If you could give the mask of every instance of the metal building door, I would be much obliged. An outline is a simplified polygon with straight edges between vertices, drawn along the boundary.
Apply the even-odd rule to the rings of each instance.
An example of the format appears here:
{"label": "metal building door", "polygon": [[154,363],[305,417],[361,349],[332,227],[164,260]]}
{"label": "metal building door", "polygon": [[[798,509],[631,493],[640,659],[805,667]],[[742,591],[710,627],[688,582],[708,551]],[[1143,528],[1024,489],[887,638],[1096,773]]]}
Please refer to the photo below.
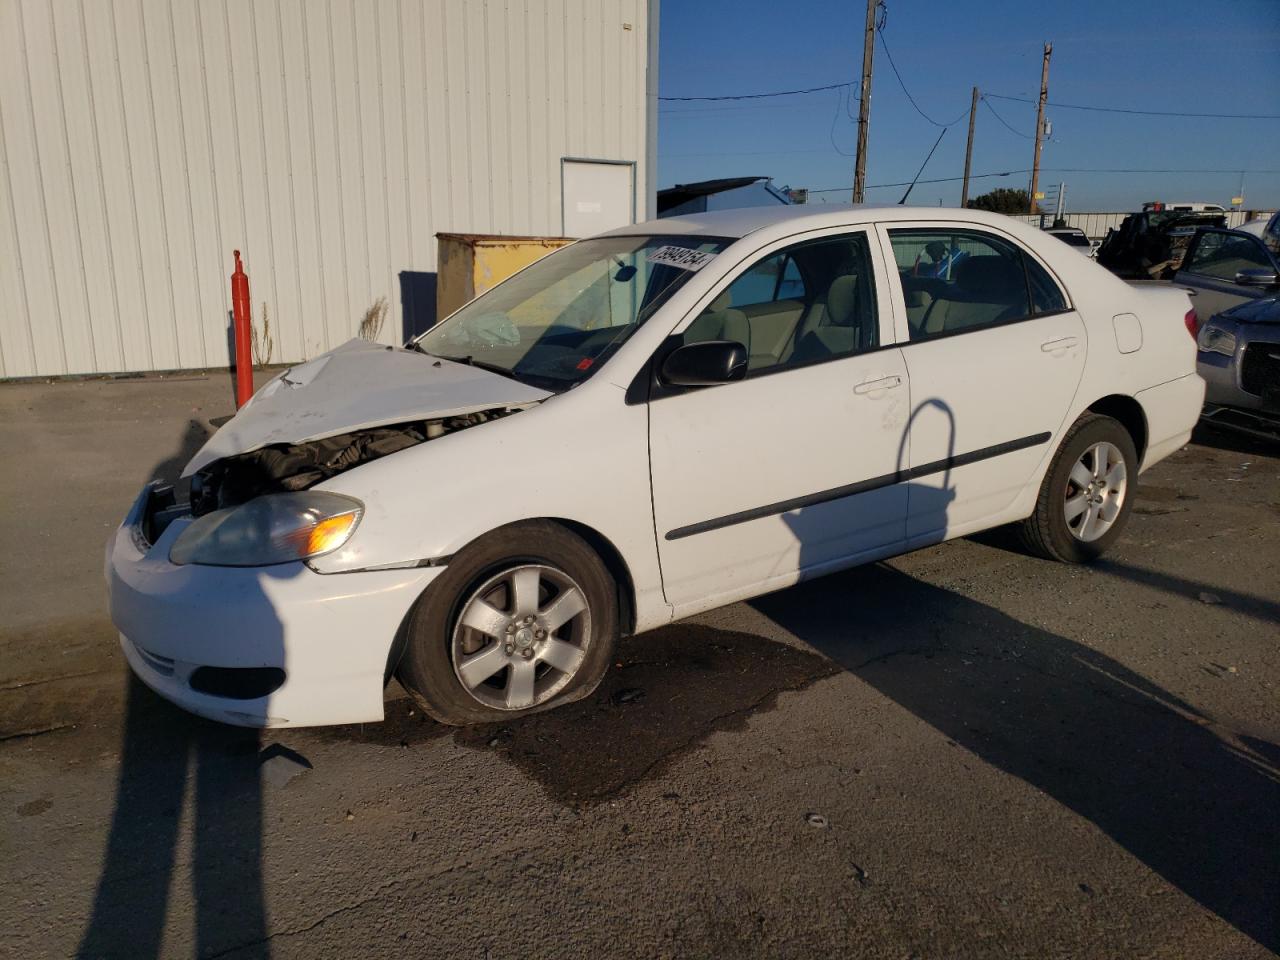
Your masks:
{"label": "metal building door", "polygon": [[635,165],[631,162],[567,159],[562,159],[562,228],[564,236],[577,238],[586,237],[635,222],[635,188],[634,181]]}

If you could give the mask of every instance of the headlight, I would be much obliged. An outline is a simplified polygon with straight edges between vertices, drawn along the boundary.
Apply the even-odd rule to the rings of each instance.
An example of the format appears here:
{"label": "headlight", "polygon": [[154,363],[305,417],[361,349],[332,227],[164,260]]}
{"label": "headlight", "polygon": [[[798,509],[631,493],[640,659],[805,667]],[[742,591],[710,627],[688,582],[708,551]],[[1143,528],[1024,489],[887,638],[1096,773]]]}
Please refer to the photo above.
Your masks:
{"label": "headlight", "polygon": [[1229,357],[1234,355],[1237,343],[1235,335],[1210,321],[1202,328],[1197,338],[1197,346],[1200,351],[1215,352]]}
{"label": "headlight", "polygon": [[336,550],[348,540],[362,515],[363,505],[353,498],[320,491],[263,495],[237,507],[216,510],[194,521],[178,537],[170,550],[170,561],[175,564],[199,564],[225,566],[263,566],[305,559]]}

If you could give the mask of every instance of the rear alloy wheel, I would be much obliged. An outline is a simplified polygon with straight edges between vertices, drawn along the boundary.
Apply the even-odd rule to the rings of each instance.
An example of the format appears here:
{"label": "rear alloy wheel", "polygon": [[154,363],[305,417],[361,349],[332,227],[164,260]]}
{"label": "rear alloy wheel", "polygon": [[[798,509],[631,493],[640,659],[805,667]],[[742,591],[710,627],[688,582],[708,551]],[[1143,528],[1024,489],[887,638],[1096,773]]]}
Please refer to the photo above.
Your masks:
{"label": "rear alloy wheel", "polygon": [[548,521],[527,521],[504,527],[461,550],[419,600],[410,618],[405,652],[396,672],[400,682],[428,714],[442,723],[458,725],[506,720],[580,699],[594,691],[610,664],[617,631],[617,587],[601,560],[586,542],[562,525]]}
{"label": "rear alloy wheel", "polygon": [[1034,513],[1019,525],[1023,541],[1031,551],[1046,558],[1069,562],[1088,562],[1102,555],[1117,539],[1132,509],[1132,482],[1137,476],[1138,455],[1132,438],[1122,424],[1110,417],[1086,413],[1067,431],[1042,482]]}
{"label": "rear alloy wheel", "polygon": [[1077,539],[1087,543],[1100,539],[1111,529],[1123,509],[1127,492],[1127,468],[1122,453],[1115,444],[1103,441],[1094,444],[1085,451],[1070,470],[1064,504],[1064,513],[1068,528]]}

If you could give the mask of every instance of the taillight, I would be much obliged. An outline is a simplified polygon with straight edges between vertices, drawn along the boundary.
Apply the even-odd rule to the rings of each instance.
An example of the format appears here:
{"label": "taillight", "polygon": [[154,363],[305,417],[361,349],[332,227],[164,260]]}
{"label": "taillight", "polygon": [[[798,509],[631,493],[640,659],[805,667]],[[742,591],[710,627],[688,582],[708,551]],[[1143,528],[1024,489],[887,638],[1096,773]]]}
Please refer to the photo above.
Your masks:
{"label": "taillight", "polygon": [[1193,340],[1197,338],[1200,325],[1195,310],[1193,309],[1187,311],[1183,321]]}

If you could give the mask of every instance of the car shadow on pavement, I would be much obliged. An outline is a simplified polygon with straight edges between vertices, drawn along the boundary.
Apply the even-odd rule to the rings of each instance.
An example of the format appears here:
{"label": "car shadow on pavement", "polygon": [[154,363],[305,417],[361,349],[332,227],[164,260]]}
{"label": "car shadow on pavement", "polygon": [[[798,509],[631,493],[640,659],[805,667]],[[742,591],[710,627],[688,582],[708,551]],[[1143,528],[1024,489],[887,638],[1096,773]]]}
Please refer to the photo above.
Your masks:
{"label": "car shadow on pavement", "polygon": [[1280,451],[1280,442],[1260,437],[1201,420],[1194,429],[1190,443],[1197,445],[1234,453],[1266,457],[1275,457]]}
{"label": "car shadow on pavement", "polygon": [[752,601],[753,607],[955,742],[995,767],[1021,779],[1088,820],[1162,877],[1268,949],[1280,949],[1280,873],[1275,866],[1280,847],[1280,770],[1276,745],[1230,735],[1189,705],[1109,657],[1077,641],[1024,624],[994,608],[881,564],[837,574]]}
{"label": "car shadow on pavement", "polygon": [[[269,957],[262,875],[262,806],[259,731],[202,720],[162,700],[130,672],[127,676],[120,765],[113,813],[91,914],[76,952],[79,957],[149,958],[175,954],[179,948],[166,937],[171,898],[182,901],[184,885],[190,893],[195,956],[208,956],[236,948],[243,957]],[[200,421],[190,420],[172,454],[157,463],[151,475],[179,486],[179,499],[185,499],[185,483],[177,483],[180,471],[211,434]],[[282,628],[264,591],[237,597],[238,608],[247,610],[269,660],[283,643]],[[186,930],[175,929],[173,936],[184,937]],[[185,625],[175,621],[173,629],[181,631]]]}
{"label": "car shadow on pavement", "polygon": [[[1280,602],[1260,596],[1162,572],[1104,555],[1086,568],[1093,575],[1099,574],[1109,576],[1190,600],[1223,605],[1232,610],[1265,624],[1280,624]],[[1026,552],[1010,528],[998,528],[967,538],[988,547],[1026,556]]]}
{"label": "car shadow on pavement", "polygon": [[771,708],[780,692],[803,689],[815,681],[837,673],[839,668],[822,656],[746,633],[693,624],[679,624],[623,640],[616,651],[616,661],[597,689],[585,699],[511,722],[451,728],[433,722],[406,697],[387,703],[384,723],[307,730],[308,737],[329,741],[396,743],[407,750],[451,735],[460,746],[496,753],[531,777],[554,800],[574,808],[586,808],[614,796],[634,784],[657,777],[663,769],[717,731],[743,728],[750,717]]}

